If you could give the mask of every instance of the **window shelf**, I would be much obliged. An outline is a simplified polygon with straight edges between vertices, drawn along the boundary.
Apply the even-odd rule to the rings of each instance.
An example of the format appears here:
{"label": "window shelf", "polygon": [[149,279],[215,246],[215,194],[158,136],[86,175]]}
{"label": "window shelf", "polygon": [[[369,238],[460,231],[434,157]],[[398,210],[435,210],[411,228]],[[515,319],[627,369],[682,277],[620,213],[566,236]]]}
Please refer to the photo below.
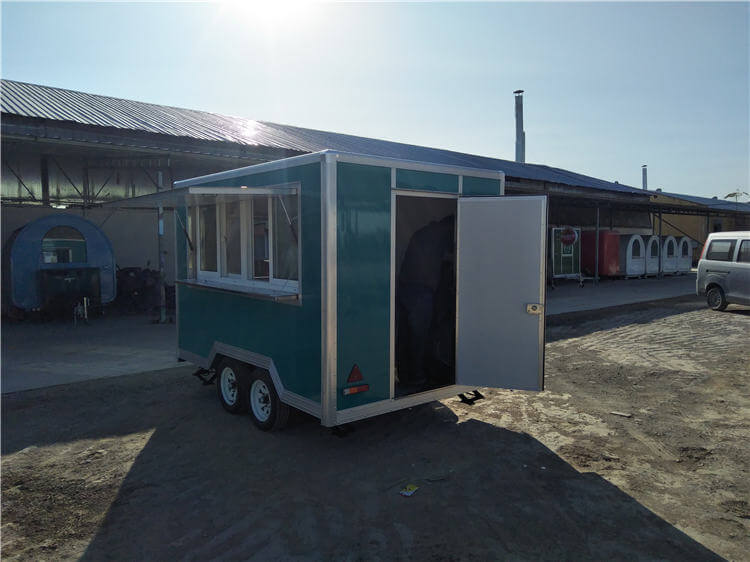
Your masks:
{"label": "window shelf", "polygon": [[253,298],[278,302],[299,303],[299,294],[296,287],[288,289],[255,286],[224,279],[203,279],[201,280],[191,279],[189,280],[178,280],[177,284],[198,288],[211,289],[240,294]]}

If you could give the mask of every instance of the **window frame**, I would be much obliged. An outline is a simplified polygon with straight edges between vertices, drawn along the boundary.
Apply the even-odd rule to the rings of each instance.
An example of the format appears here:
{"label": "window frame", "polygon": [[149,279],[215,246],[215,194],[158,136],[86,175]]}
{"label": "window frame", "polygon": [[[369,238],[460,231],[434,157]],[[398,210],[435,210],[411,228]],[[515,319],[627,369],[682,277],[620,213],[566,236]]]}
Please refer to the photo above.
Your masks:
{"label": "window frame", "polygon": [[[215,280],[220,278],[220,243],[219,206],[218,201],[214,200],[211,203],[201,202],[195,205],[196,210],[196,222],[195,226],[196,240],[195,248],[196,250],[196,265],[195,269],[196,275],[196,279]],[[201,269],[202,263],[202,243],[201,236],[202,232],[201,223],[201,207],[215,206],[216,242],[216,271],[205,270]]]}
{"label": "window frame", "polygon": [[[651,259],[655,259],[654,258],[658,259],[660,251],[660,246],[657,240],[651,240],[649,243],[648,257]],[[654,248],[656,248],[656,253],[650,251]]]}
{"label": "window frame", "polygon": [[[645,259],[645,250],[642,246],[642,242],[635,238],[631,246],[631,257],[641,259],[643,256]],[[635,253],[636,247],[638,250],[638,254]]]}
{"label": "window frame", "polygon": [[[88,242],[79,229],[73,226],[65,225],[58,225],[49,228],[42,237],[41,242],[40,253],[41,263],[45,265],[56,264],[84,264],[88,263]],[[82,243],[83,260],[74,260],[74,247],[69,243]],[[66,244],[59,246],[55,245],[50,248],[45,249],[45,242],[48,241]],[[60,261],[59,258],[65,251],[67,261]],[[50,260],[54,255],[54,261]],[[58,234],[53,232],[58,230]]]}
{"label": "window frame", "polygon": [[246,245],[246,230],[243,226],[246,218],[246,214],[245,209],[248,202],[240,200],[236,201],[239,205],[240,237],[240,273],[230,273],[228,270],[228,262],[226,238],[227,236],[227,227],[226,214],[227,204],[235,201],[229,201],[223,198],[218,198],[217,203],[220,220],[217,224],[218,233],[219,242],[218,246],[220,251],[217,261],[219,275],[221,278],[234,279],[241,279],[244,277],[245,269],[244,263],[247,251]]}
{"label": "window frame", "polygon": [[[729,238],[717,238],[711,240],[706,250],[706,254],[705,259],[710,261],[731,262],[735,261],[735,258],[737,250],[737,239]],[[718,242],[724,242],[730,244],[730,249],[728,255],[728,259],[718,259],[711,257],[711,247]]]}
{"label": "window frame", "polygon": [[[302,238],[301,211],[302,197],[300,184],[297,182],[278,186],[259,187],[264,193],[258,193],[248,190],[247,195],[234,196],[202,194],[186,204],[188,216],[195,210],[195,276],[192,280],[221,288],[259,294],[280,293],[284,295],[301,295],[302,261]],[[285,195],[293,195],[296,199],[297,259],[297,280],[274,278],[274,247],[276,232],[273,214],[274,199]],[[253,279],[254,254],[253,208],[258,203],[267,205],[268,221],[268,241],[269,279]],[[215,205],[216,210],[217,250],[217,272],[201,270],[201,232],[200,207]],[[239,201],[240,206],[241,274],[228,273],[225,236],[227,231],[226,210],[227,202]],[[284,191],[278,193],[268,192],[270,188],[283,187]]]}
{"label": "window frame", "polygon": [[740,260],[741,254],[742,256],[742,251],[745,246],[750,250],[750,239],[740,239],[739,242],[740,242],[739,247],[736,251],[735,261],[738,263],[750,264],[750,259],[746,260]]}

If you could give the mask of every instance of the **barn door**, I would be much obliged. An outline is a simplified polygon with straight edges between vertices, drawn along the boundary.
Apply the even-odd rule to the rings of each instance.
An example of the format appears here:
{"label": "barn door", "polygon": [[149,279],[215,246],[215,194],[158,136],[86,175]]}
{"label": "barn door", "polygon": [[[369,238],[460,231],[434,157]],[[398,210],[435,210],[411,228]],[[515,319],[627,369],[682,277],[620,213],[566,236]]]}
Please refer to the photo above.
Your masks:
{"label": "barn door", "polygon": [[546,262],[545,239],[547,216],[547,197],[478,197],[458,199],[458,319],[456,365],[456,383],[460,385],[535,390],[543,389],[545,271]]}

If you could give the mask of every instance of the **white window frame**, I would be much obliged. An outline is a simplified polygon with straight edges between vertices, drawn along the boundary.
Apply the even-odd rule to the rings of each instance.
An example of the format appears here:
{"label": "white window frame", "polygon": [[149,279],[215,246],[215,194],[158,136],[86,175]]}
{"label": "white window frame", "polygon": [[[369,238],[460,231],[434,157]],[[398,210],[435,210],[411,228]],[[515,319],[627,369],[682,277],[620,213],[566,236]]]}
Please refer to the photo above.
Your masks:
{"label": "white window frame", "polygon": [[185,215],[184,234],[189,238],[192,245],[192,251],[190,243],[186,244],[185,253],[186,264],[185,271],[186,279],[193,280],[197,279],[198,257],[198,251],[199,241],[197,235],[197,205],[191,206],[185,205]]}
{"label": "white window frame", "polygon": [[[228,201],[225,199],[218,199],[217,204],[219,211],[220,222],[216,225],[221,227],[219,244],[220,252],[219,258],[220,268],[220,277],[230,279],[242,279],[246,276],[245,266],[245,262],[247,250],[246,245],[246,238],[247,230],[244,226],[246,218],[246,214],[245,209],[248,203],[247,201]],[[227,230],[226,213],[227,203],[239,202],[240,218],[240,263],[241,269],[240,273],[230,273],[228,270],[228,262],[226,252],[227,248],[226,244]]]}
{"label": "white window frame", "polygon": [[[293,192],[250,194],[240,199],[241,240],[241,274],[229,274],[227,270],[226,247],[225,239],[226,231],[225,211],[228,198],[219,194],[208,201],[204,200],[205,194],[188,206],[188,210],[195,208],[196,223],[195,225],[196,281],[223,288],[248,292],[269,293],[279,293],[287,295],[299,295],[301,291],[302,254],[301,241],[301,192],[299,183],[284,184],[284,188],[292,188]],[[274,277],[274,246],[275,240],[274,207],[273,198],[290,194],[295,195],[297,199],[297,280],[278,279]],[[262,201],[267,205],[268,220],[269,280],[253,279],[253,206]],[[217,251],[217,272],[201,270],[201,238],[200,207],[216,205]]]}
{"label": "white window frame", "polygon": [[[210,279],[214,280],[220,278],[220,244],[221,232],[219,220],[219,210],[220,206],[216,200],[209,202],[202,202],[196,205],[196,262],[196,266],[195,270],[197,279],[201,279],[205,280]],[[216,221],[216,271],[209,271],[201,269],[202,264],[201,217],[201,208],[210,206],[215,205]]]}

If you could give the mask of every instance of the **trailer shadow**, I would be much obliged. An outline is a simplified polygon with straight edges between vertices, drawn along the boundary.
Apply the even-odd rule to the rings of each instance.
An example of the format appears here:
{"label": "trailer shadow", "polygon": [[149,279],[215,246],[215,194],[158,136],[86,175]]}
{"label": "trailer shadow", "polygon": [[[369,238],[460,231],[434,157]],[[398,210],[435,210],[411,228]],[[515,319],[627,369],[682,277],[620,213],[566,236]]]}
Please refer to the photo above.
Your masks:
{"label": "trailer shadow", "polygon": [[[503,558],[526,559],[719,559],[715,554],[594,473],[580,473],[533,437],[474,420],[460,421],[451,408],[437,402],[353,424],[343,439],[303,415],[282,432],[264,433],[255,429],[247,416],[231,416],[221,410],[212,387],[202,387],[172,373],[156,374],[85,383],[58,390],[62,395],[3,397],[3,455],[26,448],[131,434],[147,430],[152,432],[118,488],[107,500],[104,521],[92,530],[83,559],[292,559],[424,559]],[[398,494],[407,483],[420,486],[411,498]],[[21,421],[30,415],[37,419],[35,431]],[[97,491],[92,484],[80,501]],[[82,470],[97,471],[95,461]],[[71,511],[84,509],[84,505],[71,505]],[[59,509],[51,499],[49,510]]]}

